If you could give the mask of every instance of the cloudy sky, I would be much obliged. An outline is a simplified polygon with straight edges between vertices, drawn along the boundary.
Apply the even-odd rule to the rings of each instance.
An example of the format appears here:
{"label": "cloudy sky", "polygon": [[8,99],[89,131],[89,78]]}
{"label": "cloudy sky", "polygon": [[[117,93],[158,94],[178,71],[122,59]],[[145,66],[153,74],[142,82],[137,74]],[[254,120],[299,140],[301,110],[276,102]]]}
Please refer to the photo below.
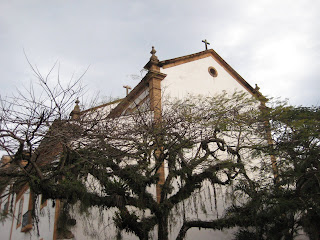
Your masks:
{"label": "cloudy sky", "polygon": [[91,95],[99,92],[101,96],[123,97],[125,93],[124,84],[135,86],[139,81],[131,76],[138,75],[150,56],[151,45],[156,47],[158,59],[163,60],[190,54],[204,50],[204,46],[201,40],[206,39],[211,43],[210,47],[216,51],[245,79],[253,86],[258,84],[263,94],[274,97],[288,98],[291,104],[300,105],[320,105],[319,91],[320,87],[320,0],[211,0],[201,1],[177,0],[145,1],[131,0],[105,1],[59,0],[54,1],[44,0],[0,0],[0,95],[9,95],[17,89],[33,80],[31,70],[25,58],[24,51],[32,63],[36,65],[43,74],[47,73],[57,60],[60,65],[60,75],[68,82],[73,73],[78,77],[90,66],[83,80]]}

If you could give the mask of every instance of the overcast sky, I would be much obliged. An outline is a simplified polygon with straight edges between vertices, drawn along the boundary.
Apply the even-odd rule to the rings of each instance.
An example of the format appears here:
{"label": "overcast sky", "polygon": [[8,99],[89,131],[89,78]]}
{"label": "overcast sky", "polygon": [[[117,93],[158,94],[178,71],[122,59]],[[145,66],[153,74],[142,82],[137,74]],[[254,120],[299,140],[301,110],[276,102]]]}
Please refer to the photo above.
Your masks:
{"label": "overcast sky", "polygon": [[301,105],[320,105],[320,60],[320,0],[210,0],[204,1],[172,0],[150,1],[121,0],[115,1],[47,0],[0,0],[0,67],[1,95],[7,95],[33,80],[31,70],[24,55],[24,51],[32,63],[37,65],[42,74],[47,73],[56,61],[60,62],[61,76],[68,82],[73,72],[78,77],[90,66],[83,80],[92,94],[100,92],[100,96],[125,97],[124,84],[134,86],[139,82],[130,75],[140,75],[140,71],[149,59],[151,48],[154,44],[159,59],[163,60],[190,54],[204,50],[204,46],[201,40],[206,39],[211,43],[211,47],[242,76],[250,85],[258,84],[262,93],[267,96],[289,98],[290,104]]}

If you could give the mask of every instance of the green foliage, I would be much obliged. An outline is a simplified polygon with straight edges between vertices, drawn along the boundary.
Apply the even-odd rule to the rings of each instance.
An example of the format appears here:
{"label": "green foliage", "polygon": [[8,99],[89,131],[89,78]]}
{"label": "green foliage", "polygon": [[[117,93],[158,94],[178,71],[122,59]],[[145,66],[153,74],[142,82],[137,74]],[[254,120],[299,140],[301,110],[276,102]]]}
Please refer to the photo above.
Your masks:
{"label": "green foliage", "polygon": [[[66,214],[69,206],[80,202],[80,209],[84,212],[94,207],[104,210],[112,209],[116,211],[113,220],[118,229],[133,233],[141,239],[148,239],[151,230],[158,227],[158,239],[168,239],[170,219],[179,216],[184,220],[178,239],[182,239],[190,227],[223,229],[239,226],[235,239],[293,239],[301,228],[308,233],[311,239],[319,239],[320,206],[319,161],[319,152],[320,113],[319,108],[292,107],[281,104],[268,108],[256,100],[242,93],[235,93],[231,96],[226,93],[213,97],[189,96],[187,99],[164,103],[161,121],[153,120],[153,114],[137,108],[135,114],[113,118],[108,117],[98,111],[86,112],[77,120],[56,120],[34,152],[29,145],[21,144],[16,156],[25,158],[28,164],[22,168],[17,160],[15,166],[1,171],[2,176],[13,178],[19,186],[28,183],[34,193],[41,194],[48,199],[59,199],[64,203],[65,221],[70,217]],[[198,212],[206,214],[210,211],[202,201],[200,196],[204,186],[215,187],[232,186],[234,206],[230,208],[227,214],[215,220],[207,221],[200,219],[193,221],[185,217],[185,212],[176,212],[182,204],[183,211],[187,211],[184,204],[190,202],[196,216]],[[26,146],[29,148],[29,156],[25,157],[22,152]],[[161,176],[161,170],[164,165],[166,169],[166,177]],[[158,188],[158,200],[151,190]],[[61,231],[70,235],[69,230],[61,227]],[[276,162],[270,161],[270,156],[275,157]]]}
{"label": "green foliage", "polygon": [[[281,105],[270,109],[266,109],[263,113],[263,117],[269,119],[269,130],[273,140],[271,147],[269,146],[259,148],[260,153],[276,157],[276,171],[270,167],[268,171],[260,175],[260,179],[253,181],[255,185],[240,185],[235,191],[241,191],[246,193],[249,199],[245,204],[240,207],[234,207],[229,210],[229,214],[240,216],[252,216],[245,221],[246,229],[242,229],[235,239],[242,239],[243,233],[256,233],[256,239],[292,239],[299,235],[299,230],[303,229],[308,234],[311,239],[320,239],[320,180],[320,171],[319,167],[320,159],[320,109],[317,107],[310,108]],[[258,180],[265,179],[265,175],[269,175],[274,174],[275,178],[274,182],[265,183]]]}
{"label": "green foliage", "polygon": [[256,233],[246,229],[240,229],[235,235],[235,240],[256,240],[260,238],[257,238]]}

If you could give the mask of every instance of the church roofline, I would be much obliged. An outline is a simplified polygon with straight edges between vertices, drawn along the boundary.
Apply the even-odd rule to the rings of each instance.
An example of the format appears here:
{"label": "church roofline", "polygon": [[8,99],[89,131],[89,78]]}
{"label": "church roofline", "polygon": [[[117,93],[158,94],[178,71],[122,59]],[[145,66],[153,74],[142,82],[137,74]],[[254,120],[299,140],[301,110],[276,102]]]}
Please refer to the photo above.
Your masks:
{"label": "church roofline", "polygon": [[[261,102],[265,102],[268,100],[259,92],[259,88],[254,88],[245,80],[219,55],[212,49],[207,50],[192,54],[171,59],[165,60],[160,61],[154,64],[164,69],[176,66],[208,57],[212,57],[237,81],[250,93],[254,96],[258,98]],[[160,77],[165,79],[165,74],[161,73],[157,71],[150,70],[146,75],[132,90],[125,98],[120,99],[88,109],[81,111],[80,115],[81,114],[101,108],[119,102],[119,103],[110,113],[107,117],[115,117],[119,116],[126,107],[140,94],[148,88],[148,80],[155,75],[164,75]],[[151,62],[149,61],[146,66]]]}
{"label": "church roofline", "polygon": [[122,101],[124,98],[120,98],[122,99],[119,99],[106,103],[100,105],[84,110],[79,113],[82,114],[92,111],[94,111],[100,108],[105,107],[109,105],[111,105]]}
{"label": "church roofline", "polygon": [[108,116],[109,117],[118,117],[126,107],[130,105],[134,99],[138,96],[144,91],[149,88],[149,80],[152,78],[158,78],[158,77],[162,79],[167,75],[160,72],[151,70],[149,70],[147,74],[144,77],[139,83],[136,87],[134,87],[132,91],[112,110]]}
{"label": "church roofline", "polygon": [[164,69],[180,65],[186,63],[194,61],[208,57],[212,57],[236,80],[246,89],[253,95],[257,97],[262,101],[265,101],[266,99],[258,90],[254,88],[235,71],[223,58],[212,49],[207,50],[192,54],[171,59],[165,60],[159,62],[159,66]]}
{"label": "church roofline", "polygon": [[204,58],[209,56],[212,49],[208,50],[207,50],[192,54],[179,57],[171,59],[165,60],[160,61],[159,63],[160,67],[164,68],[168,68],[182,64],[200,59]]}
{"label": "church roofline", "polygon": [[108,117],[116,117],[120,115],[123,110],[127,107],[137,94],[141,93],[148,87],[147,82],[144,77],[139,83],[139,84],[134,87],[125,98],[123,98],[121,102],[109,113]]}

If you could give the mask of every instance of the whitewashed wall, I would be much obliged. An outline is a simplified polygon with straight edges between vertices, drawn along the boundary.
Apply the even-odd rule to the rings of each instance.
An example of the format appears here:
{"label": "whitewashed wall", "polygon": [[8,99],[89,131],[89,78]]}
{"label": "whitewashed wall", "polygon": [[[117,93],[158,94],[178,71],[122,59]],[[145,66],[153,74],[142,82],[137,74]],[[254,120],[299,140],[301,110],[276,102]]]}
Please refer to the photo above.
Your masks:
{"label": "whitewashed wall", "polygon": [[[47,205],[40,210],[40,204],[35,205],[36,209],[39,213],[39,224],[38,222],[39,236],[36,227],[33,228],[27,232],[21,232],[22,224],[17,228],[17,219],[19,208],[20,201],[23,200],[23,206],[22,215],[28,211],[30,191],[29,189],[16,201],[16,195],[14,196],[13,207],[13,211],[14,211],[13,215],[9,214],[8,216],[0,226],[0,240],[38,240],[42,238],[45,240],[53,239],[53,234],[55,214],[55,207],[53,207],[52,201],[48,199]],[[12,230],[11,237],[10,239],[10,233]]]}
{"label": "whitewashed wall", "polygon": [[[181,99],[185,98],[190,94],[195,96],[199,95],[208,96],[212,96],[223,93],[225,91],[230,94],[240,91],[246,92],[246,89],[235,79],[218,63],[211,57],[207,57],[205,58],[182,64],[165,69],[161,68],[161,72],[167,74],[166,78],[161,83],[163,100],[172,99]],[[195,208],[192,204],[193,199],[186,200],[184,204],[185,206],[189,205],[188,210],[186,207],[186,218],[190,220],[212,220],[217,219],[218,216],[222,216],[226,209],[226,208],[230,206],[231,202],[226,195],[227,189],[226,187],[222,187],[217,191],[218,192],[216,209],[214,205],[213,188],[208,184],[204,183],[203,187],[198,195],[202,197],[195,200],[199,204],[203,204],[207,211],[206,213],[199,208],[195,212]],[[217,231],[206,229],[193,228],[188,230],[186,237],[186,239],[232,239],[234,233],[236,229],[232,229],[221,231]],[[183,223],[182,215],[174,217],[176,222],[170,234],[170,239],[175,239]],[[217,77],[213,77],[208,71],[209,67],[215,68],[217,72]],[[211,194],[211,198],[207,196]],[[178,207],[181,208],[182,204]]]}
{"label": "whitewashed wall", "polygon": [[[182,64],[172,67],[163,69],[162,67],[160,72],[167,74],[166,78],[161,82],[163,96],[169,95],[170,97],[179,98],[184,98],[189,94],[198,95],[198,94],[211,96],[222,93],[222,91],[226,91],[230,93],[237,91],[245,91],[244,87],[239,84],[224,68],[211,57],[208,57],[194,61]],[[215,68],[218,73],[217,77],[214,77],[209,74],[208,69],[211,66]]]}
{"label": "whitewashed wall", "polygon": [[[5,209],[5,205],[8,201],[9,202],[8,209],[8,214],[2,216],[2,218],[0,224],[0,240],[5,239],[7,239],[6,240],[10,238],[11,227],[12,223],[12,216],[10,212],[10,211],[12,207],[11,203],[16,203],[15,202],[15,196],[9,195],[11,196],[7,195],[1,199],[1,213],[4,214]],[[6,194],[9,190],[9,186],[7,186],[7,188],[3,191],[2,195]],[[13,205],[14,208],[14,204]]]}

